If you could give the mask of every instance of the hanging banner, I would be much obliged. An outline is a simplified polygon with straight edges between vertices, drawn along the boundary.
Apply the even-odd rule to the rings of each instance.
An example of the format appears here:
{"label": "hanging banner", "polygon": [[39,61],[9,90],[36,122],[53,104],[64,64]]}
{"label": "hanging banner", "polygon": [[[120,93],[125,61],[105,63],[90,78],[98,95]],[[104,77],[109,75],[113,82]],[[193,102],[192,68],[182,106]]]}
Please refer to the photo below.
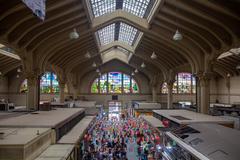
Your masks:
{"label": "hanging banner", "polygon": [[22,0],[27,6],[28,7],[32,10],[33,13],[41,19],[44,20],[45,18],[46,1],[47,0]]}

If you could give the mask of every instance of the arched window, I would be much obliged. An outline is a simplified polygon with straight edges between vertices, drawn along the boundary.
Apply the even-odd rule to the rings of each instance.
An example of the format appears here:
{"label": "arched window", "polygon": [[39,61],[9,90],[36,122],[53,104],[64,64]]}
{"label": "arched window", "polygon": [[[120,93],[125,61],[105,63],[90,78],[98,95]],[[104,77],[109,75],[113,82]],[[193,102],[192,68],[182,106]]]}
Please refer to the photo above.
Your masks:
{"label": "arched window", "polygon": [[51,72],[47,72],[41,77],[40,84],[40,92],[43,93],[47,94],[50,93],[59,93],[59,84],[57,80],[57,76],[53,73]]}
{"label": "arched window", "polygon": [[[173,93],[184,94],[193,94],[191,93],[195,94],[196,92],[196,80],[194,76],[193,77],[191,73],[178,73],[175,78],[176,80],[173,85]],[[164,82],[161,89],[163,94],[167,94],[168,93],[167,84],[165,83]]]}
{"label": "arched window", "polygon": [[22,83],[20,87],[20,93],[27,93],[28,89],[27,80],[26,78]]}
{"label": "arched window", "polygon": [[120,72],[111,72],[104,74],[99,78],[95,79],[91,86],[91,93],[113,93],[117,94],[126,93],[126,94],[131,93],[139,93],[139,89],[138,85],[134,79],[130,76],[122,73]]}

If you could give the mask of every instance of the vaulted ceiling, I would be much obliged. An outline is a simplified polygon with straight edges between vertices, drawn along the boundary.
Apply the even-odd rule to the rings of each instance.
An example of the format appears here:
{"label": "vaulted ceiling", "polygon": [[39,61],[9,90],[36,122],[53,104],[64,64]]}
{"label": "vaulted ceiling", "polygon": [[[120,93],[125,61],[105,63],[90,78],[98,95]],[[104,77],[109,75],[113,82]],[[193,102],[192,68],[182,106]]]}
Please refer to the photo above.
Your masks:
{"label": "vaulted ceiling", "polygon": [[[158,73],[167,76],[169,70],[184,66],[193,72],[204,71],[206,66],[210,65],[214,68],[213,70],[221,75],[229,73],[233,75],[239,73],[236,69],[236,65],[240,64],[239,54],[235,54],[218,59],[219,55],[231,49],[240,47],[240,11],[238,7],[240,3],[234,0],[142,0],[144,1],[114,0],[110,1],[106,0],[99,1],[95,0],[46,0],[46,16],[44,22],[32,14],[31,10],[25,6],[23,2],[18,0],[0,0],[0,43],[13,48],[20,57],[23,51],[27,56],[32,56],[36,67],[44,70],[45,67],[50,64],[58,66],[68,73],[77,73],[83,76],[87,71],[96,70],[91,66],[94,61],[99,66],[112,60],[119,59],[128,65],[132,69],[137,68],[149,77]],[[0,69],[9,72],[5,67],[9,65],[17,67],[20,62],[9,62],[0,56]],[[182,33],[183,37],[182,41],[174,41],[172,38],[177,29]],[[70,39],[69,35],[75,27],[79,35],[79,39]],[[156,60],[149,58],[154,51],[157,56]],[[140,68],[143,62],[146,64],[146,68]],[[86,52],[90,55],[86,57]]]}

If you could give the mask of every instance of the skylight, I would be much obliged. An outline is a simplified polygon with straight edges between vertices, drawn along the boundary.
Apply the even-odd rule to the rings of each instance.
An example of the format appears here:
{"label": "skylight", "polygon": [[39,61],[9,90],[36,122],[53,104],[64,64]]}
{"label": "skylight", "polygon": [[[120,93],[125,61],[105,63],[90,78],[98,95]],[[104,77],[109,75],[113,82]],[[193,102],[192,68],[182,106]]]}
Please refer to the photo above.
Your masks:
{"label": "skylight", "polygon": [[98,35],[101,45],[105,45],[110,43],[114,41],[115,31],[115,23],[112,24],[107,26],[97,31]]}
{"label": "skylight", "polygon": [[118,9],[120,9],[133,14],[139,17],[143,18],[147,16],[149,12],[150,8],[151,10],[150,4],[152,4],[153,0],[92,0],[90,1],[92,8],[92,10],[94,17],[98,17],[107,13],[110,13]]}
{"label": "skylight", "polygon": [[103,15],[107,13],[110,13],[116,10],[116,0],[91,0],[91,3],[93,14],[96,18],[97,17]]}
{"label": "skylight", "polygon": [[102,45],[106,45],[114,41],[120,41],[125,43],[131,46],[134,45],[135,40],[138,34],[139,33],[137,29],[125,23],[121,22],[117,22],[103,28],[96,32],[99,38],[101,46]]}
{"label": "skylight", "polygon": [[131,26],[121,22],[120,25],[119,35],[118,40],[121,41],[122,41],[128,44],[129,45],[133,45],[133,43],[137,33],[137,29]]}
{"label": "skylight", "polygon": [[123,8],[122,8],[123,10],[133,14],[142,18],[143,18],[148,8],[148,6],[150,2],[150,0],[124,0],[123,3]]}

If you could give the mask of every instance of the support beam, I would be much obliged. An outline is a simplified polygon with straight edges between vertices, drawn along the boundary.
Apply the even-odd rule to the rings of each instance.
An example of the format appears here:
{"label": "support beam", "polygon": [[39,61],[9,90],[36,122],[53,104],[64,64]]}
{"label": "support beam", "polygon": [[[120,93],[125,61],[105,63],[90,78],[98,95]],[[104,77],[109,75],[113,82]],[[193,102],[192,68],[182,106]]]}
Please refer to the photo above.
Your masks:
{"label": "support beam", "polygon": [[31,73],[27,73],[26,76],[27,81],[28,85],[27,100],[27,110],[38,110],[39,100],[39,78],[37,74]]}
{"label": "support beam", "polygon": [[157,102],[157,87],[156,86],[152,86],[152,100],[153,102]]}
{"label": "support beam", "polygon": [[173,88],[173,83],[175,82],[169,81],[171,82],[167,82],[168,93],[167,98],[167,108],[169,109],[173,108],[173,92],[172,94]]}
{"label": "support beam", "polygon": [[202,74],[198,75],[200,83],[200,93],[201,91],[200,97],[201,95],[200,100],[200,112],[206,114],[210,113],[209,112],[210,100],[210,76],[209,76],[206,74]]}
{"label": "support beam", "polygon": [[60,84],[59,82],[59,87],[60,91],[59,95],[60,99],[60,103],[64,103],[65,99],[65,92],[64,94],[65,84],[67,83],[62,82]]}

